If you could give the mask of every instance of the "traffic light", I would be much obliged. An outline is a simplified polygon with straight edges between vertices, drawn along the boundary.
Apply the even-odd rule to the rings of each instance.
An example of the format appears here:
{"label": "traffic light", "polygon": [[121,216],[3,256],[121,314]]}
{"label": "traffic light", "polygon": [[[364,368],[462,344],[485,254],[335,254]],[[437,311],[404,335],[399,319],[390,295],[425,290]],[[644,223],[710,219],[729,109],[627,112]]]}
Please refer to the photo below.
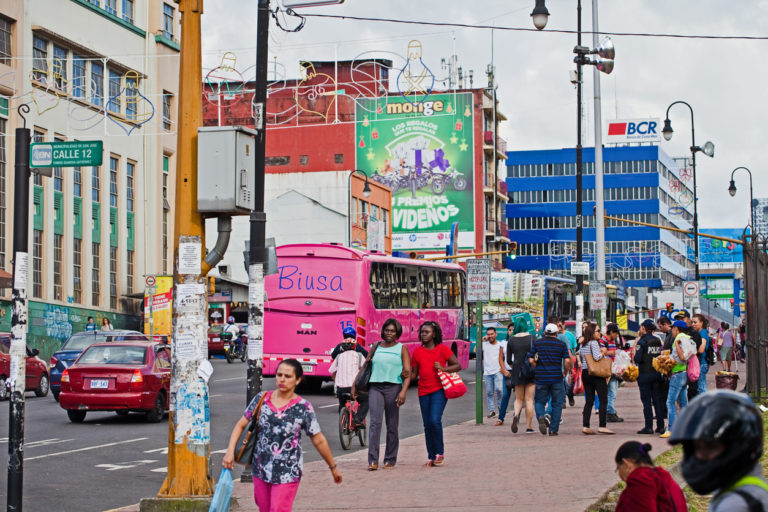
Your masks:
{"label": "traffic light", "polygon": [[512,260],[516,259],[517,255],[517,249],[518,243],[515,241],[511,241],[509,244],[509,251],[510,255],[509,256]]}
{"label": "traffic light", "polygon": [[668,313],[672,313],[674,309],[674,304],[670,302],[666,303],[666,310]]}

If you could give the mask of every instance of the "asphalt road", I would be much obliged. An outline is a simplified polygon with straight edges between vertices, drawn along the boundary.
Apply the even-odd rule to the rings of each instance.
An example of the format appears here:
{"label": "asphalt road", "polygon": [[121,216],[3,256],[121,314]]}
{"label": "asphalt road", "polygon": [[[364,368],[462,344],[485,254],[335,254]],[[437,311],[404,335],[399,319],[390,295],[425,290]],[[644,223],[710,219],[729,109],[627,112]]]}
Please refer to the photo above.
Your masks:
{"label": "asphalt road", "polygon": [[[38,398],[32,393],[26,393],[24,471],[24,512],[75,511],[102,511],[136,503],[143,497],[156,496],[165,477],[167,462],[168,423],[146,424],[142,414],[131,414],[123,418],[111,413],[89,413],[82,424],[71,424],[65,412],[52,397]],[[237,362],[228,365],[224,359],[213,359],[212,363],[215,370],[210,383],[212,441],[211,474],[217,480],[230,432],[246,405],[245,390],[246,364]],[[327,384],[320,391],[300,393],[312,402],[335,457],[345,453],[339,444],[337,402],[331,385]],[[462,372],[462,377],[469,385],[469,392],[462,398],[449,401],[444,416],[444,425],[452,425],[475,417],[474,361],[470,361],[470,367]],[[399,433],[402,439],[423,432],[416,390],[411,389],[401,412]],[[7,453],[8,417],[6,402],[0,415],[0,449]],[[7,462],[0,471],[0,497],[4,508],[6,503]],[[304,438],[305,460],[312,461],[320,458],[308,440]],[[264,380],[264,389],[274,389],[274,379]],[[351,450],[361,448],[355,438]]]}

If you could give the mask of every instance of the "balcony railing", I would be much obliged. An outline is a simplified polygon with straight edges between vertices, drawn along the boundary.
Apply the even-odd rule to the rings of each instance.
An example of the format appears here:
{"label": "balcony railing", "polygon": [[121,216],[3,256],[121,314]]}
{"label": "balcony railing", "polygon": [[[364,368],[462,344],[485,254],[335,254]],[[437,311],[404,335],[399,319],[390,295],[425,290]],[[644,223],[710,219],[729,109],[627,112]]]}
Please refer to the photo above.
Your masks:
{"label": "balcony railing", "polygon": [[505,155],[506,155],[507,151],[507,141],[501,138],[502,137],[497,137],[497,151]]}
{"label": "balcony railing", "polygon": [[498,190],[502,195],[507,196],[508,196],[508,186],[506,181],[504,180],[498,180]]}

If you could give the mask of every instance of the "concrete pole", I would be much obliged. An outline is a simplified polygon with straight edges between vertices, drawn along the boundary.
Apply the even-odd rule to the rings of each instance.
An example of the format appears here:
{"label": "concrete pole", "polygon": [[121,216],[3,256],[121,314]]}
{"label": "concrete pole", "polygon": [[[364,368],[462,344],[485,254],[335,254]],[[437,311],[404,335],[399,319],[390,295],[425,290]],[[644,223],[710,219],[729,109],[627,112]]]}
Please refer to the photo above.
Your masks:
{"label": "concrete pole", "polygon": [[181,55],[180,60],[176,184],[176,204],[174,222],[174,248],[175,264],[173,299],[172,367],[170,393],[168,473],[157,497],[212,496],[213,482],[209,470],[210,442],[210,420],[207,381],[198,376],[198,368],[207,358],[207,296],[206,277],[209,267],[203,260],[204,250],[204,229],[202,216],[197,212],[197,131],[202,125],[201,19],[203,12],[203,0],[178,0],[181,14]]}
{"label": "concrete pole", "polygon": [[[606,282],[605,251],[605,235],[603,174],[602,129],[600,71],[593,65],[594,116],[594,124],[595,156],[594,160],[595,170],[595,189],[596,207],[595,214],[596,252],[595,256],[597,281],[602,283]],[[599,48],[598,5],[598,0],[592,0],[592,42],[593,48]],[[606,310],[599,311],[601,322],[607,322]]]}

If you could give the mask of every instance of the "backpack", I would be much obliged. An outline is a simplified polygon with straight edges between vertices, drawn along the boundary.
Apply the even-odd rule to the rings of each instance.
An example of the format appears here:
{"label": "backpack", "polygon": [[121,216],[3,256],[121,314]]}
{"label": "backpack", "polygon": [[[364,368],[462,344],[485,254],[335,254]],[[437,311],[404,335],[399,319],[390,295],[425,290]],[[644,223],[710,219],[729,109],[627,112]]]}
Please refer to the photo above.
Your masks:
{"label": "backpack", "polygon": [[716,362],[715,360],[714,341],[710,339],[709,344],[705,351],[705,360],[708,366],[713,366]]}

